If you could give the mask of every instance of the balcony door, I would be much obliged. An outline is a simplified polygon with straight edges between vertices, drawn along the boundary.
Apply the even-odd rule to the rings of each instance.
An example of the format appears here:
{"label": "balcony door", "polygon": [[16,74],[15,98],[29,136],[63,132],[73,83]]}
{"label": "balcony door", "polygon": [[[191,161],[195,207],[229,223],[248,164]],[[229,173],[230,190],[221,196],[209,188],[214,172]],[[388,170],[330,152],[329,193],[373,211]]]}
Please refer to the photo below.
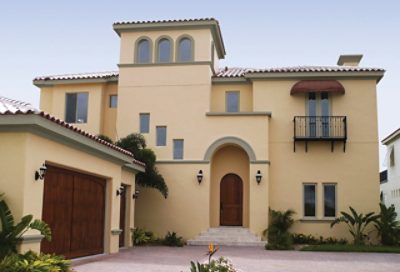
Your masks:
{"label": "balcony door", "polygon": [[308,94],[307,105],[308,125],[307,123],[309,137],[329,137],[329,131],[330,123],[329,125],[330,107],[329,94],[325,92],[318,93],[310,92]]}

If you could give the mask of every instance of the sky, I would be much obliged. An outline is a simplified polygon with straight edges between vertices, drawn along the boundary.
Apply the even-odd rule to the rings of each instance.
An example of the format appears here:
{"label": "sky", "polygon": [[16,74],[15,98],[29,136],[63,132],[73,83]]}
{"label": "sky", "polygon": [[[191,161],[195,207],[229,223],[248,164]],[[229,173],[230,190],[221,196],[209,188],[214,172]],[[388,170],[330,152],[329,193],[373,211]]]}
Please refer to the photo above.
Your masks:
{"label": "sky", "polygon": [[[0,95],[32,103],[35,107],[39,107],[39,89],[32,85],[32,79],[37,76],[85,72],[110,71],[116,70],[119,57],[119,38],[112,29],[112,23],[116,21],[174,19],[213,17],[219,21],[227,53],[226,58],[220,63],[222,67],[227,66],[259,68],[305,65],[335,65],[340,54],[364,54],[361,66],[383,68],[387,71],[377,90],[378,108],[379,139],[382,139],[400,126],[400,1],[392,0],[340,0],[332,1],[310,0],[282,0],[278,1],[262,0],[248,0],[244,1],[230,0],[203,0],[199,1],[157,0],[136,1],[116,0],[109,1],[101,0],[56,0],[14,1],[0,0]],[[380,146],[381,170],[385,148]]]}

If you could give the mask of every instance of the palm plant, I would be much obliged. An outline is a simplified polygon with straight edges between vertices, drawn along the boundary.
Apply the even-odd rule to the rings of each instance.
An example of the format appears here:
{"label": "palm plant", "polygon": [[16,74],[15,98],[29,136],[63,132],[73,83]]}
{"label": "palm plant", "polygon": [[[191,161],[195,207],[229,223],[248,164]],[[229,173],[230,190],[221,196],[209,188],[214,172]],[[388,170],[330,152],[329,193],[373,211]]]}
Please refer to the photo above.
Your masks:
{"label": "palm plant", "polygon": [[384,204],[380,203],[380,216],[376,223],[375,221],[375,226],[381,238],[381,244],[391,246],[399,244],[400,240],[400,222],[396,221],[397,215],[394,205],[389,206],[391,207],[386,207]]}
{"label": "palm plant", "polygon": [[270,210],[270,224],[268,228],[263,232],[263,236],[267,238],[268,242],[266,246],[267,249],[276,249],[281,250],[286,249],[290,249],[292,245],[292,237],[288,231],[294,223],[293,216],[296,213],[290,209],[285,212]]}
{"label": "palm plant", "polygon": [[17,245],[20,241],[24,233],[25,233],[29,230],[38,230],[49,242],[51,239],[51,231],[48,225],[44,222],[40,220],[33,220],[33,215],[27,215],[22,217],[20,222],[15,225],[14,218],[8,206],[3,197],[3,194],[0,194],[0,221],[1,225],[0,234],[0,260],[9,254],[17,252]]}
{"label": "palm plant", "polygon": [[338,217],[331,224],[331,228],[335,225],[344,222],[348,227],[349,231],[353,238],[353,243],[356,245],[364,244],[365,240],[368,236],[365,232],[368,225],[375,222],[375,224],[380,216],[381,215],[377,215],[373,212],[368,213],[364,215],[363,213],[357,213],[355,209],[350,206],[349,208],[352,214],[342,211],[340,212],[342,216]]}

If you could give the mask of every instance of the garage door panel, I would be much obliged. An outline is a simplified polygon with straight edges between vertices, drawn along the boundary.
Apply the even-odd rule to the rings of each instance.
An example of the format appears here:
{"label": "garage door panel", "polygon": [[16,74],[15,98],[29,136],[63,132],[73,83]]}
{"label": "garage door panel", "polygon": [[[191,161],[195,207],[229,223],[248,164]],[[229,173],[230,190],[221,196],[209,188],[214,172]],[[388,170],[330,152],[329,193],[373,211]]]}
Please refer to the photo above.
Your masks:
{"label": "garage door panel", "polygon": [[44,187],[43,216],[43,220],[49,224],[53,233],[53,238],[51,242],[42,242],[42,251],[48,253],[54,253],[63,255],[69,258],[91,255],[104,252],[104,222],[105,200],[105,180],[87,175],[55,167],[49,166],[46,174]]}

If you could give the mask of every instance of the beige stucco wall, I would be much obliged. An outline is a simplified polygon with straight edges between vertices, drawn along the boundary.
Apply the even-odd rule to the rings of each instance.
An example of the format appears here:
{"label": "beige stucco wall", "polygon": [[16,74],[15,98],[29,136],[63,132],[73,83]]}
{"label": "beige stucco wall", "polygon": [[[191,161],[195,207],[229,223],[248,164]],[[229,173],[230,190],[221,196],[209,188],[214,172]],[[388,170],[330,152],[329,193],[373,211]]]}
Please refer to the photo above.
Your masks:
{"label": "beige stucco wall", "polygon": [[212,85],[211,97],[210,100],[211,105],[210,108],[212,112],[226,112],[226,91],[239,91],[239,107],[241,112],[253,112],[253,105],[252,84],[223,84]]}
{"label": "beige stucco wall", "polygon": [[109,107],[110,97],[112,95],[118,95],[118,84],[116,83],[111,83],[113,84],[108,84],[104,85],[103,92],[103,102],[102,115],[101,130],[101,134],[105,135],[109,137],[114,141],[118,139],[116,126],[117,114],[117,108],[111,108]]}
{"label": "beige stucco wall", "polygon": [[[39,219],[42,217],[43,185],[46,180],[34,181],[34,172],[44,163],[62,167],[76,171],[98,176],[107,180],[106,202],[105,243],[105,252],[110,253],[118,252],[119,248],[117,235],[111,235],[111,230],[115,229],[119,229],[119,209],[120,201],[115,192],[119,188],[122,176],[124,182],[135,188],[134,175],[125,171],[121,171],[121,165],[109,161],[92,155],[81,150],[29,133],[15,133],[1,132],[0,137],[2,156],[0,167],[1,176],[0,183],[1,191],[6,193],[7,200],[15,216],[18,221],[23,215],[30,214]],[[23,243],[20,250],[25,251],[30,249],[37,251],[40,249],[40,242]],[[130,223],[128,227],[133,227],[133,213],[129,213],[128,219]],[[129,202],[130,212],[134,208],[133,204]],[[26,234],[28,235],[35,234],[34,230]],[[129,200],[133,199],[128,197]]]}

